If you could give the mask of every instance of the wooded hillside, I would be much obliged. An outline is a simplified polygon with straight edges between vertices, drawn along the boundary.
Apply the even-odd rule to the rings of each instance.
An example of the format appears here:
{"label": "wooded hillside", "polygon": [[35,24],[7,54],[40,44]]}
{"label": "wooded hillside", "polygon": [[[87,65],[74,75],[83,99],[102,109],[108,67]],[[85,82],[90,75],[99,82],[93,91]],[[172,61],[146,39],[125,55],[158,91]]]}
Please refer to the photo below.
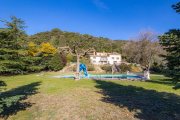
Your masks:
{"label": "wooded hillside", "polygon": [[68,46],[72,46],[75,42],[76,41],[80,41],[82,46],[85,47],[89,48],[90,47],[94,48],[96,51],[101,52],[116,52],[120,53],[122,52],[122,48],[123,44],[127,41],[123,40],[111,40],[107,38],[99,37],[95,37],[91,35],[86,34],[82,34],[71,32],[61,31],[60,29],[56,28],[46,32],[41,32],[31,36],[29,36],[29,41],[33,41],[34,42],[37,44],[41,44],[43,42],[50,42],[53,46],[57,47]]}

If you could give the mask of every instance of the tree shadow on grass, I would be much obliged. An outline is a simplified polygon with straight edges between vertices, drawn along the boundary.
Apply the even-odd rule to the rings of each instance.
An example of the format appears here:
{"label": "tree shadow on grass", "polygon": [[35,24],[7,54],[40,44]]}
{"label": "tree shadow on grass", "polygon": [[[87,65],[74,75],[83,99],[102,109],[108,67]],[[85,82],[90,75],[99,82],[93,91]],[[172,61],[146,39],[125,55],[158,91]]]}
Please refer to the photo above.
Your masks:
{"label": "tree shadow on grass", "polygon": [[160,79],[156,79],[158,80],[148,80],[147,82],[155,83],[160,84],[172,86],[176,85],[175,84],[172,79],[162,79],[164,80]]}
{"label": "tree shadow on grass", "polygon": [[180,82],[176,84],[173,88],[173,89],[178,90],[176,89],[180,89]]}
{"label": "tree shadow on grass", "polygon": [[0,95],[0,118],[2,118],[7,119],[10,115],[14,115],[15,114],[19,111],[23,110],[27,110],[25,109],[32,106],[32,103],[28,102],[23,102],[24,99],[25,101],[28,97],[29,96],[37,93],[38,88],[36,87],[40,85],[40,82],[36,82],[26,85],[15,88],[5,92],[2,92]]}
{"label": "tree shadow on grass", "polygon": [[0,80],[0,87],[3,86],[7,86],[5,82]]}
{"label": "tree shadow on grass", "polygon": [[172,86],[172,88],[176,90],[179,89],[180,89],[180,83],[176,83],[172,80],[174,79],[157,79],[155,80],[148,80],[147,82],[158,84],[166,85],[171,86]]}
{"label": "tree shadow on grass", "polygon": [[7,85],[5,82],[0,80],[0,92],[5,89],[5,88]]}
{"label": "tree shadow on grass", "polygon": [[97,85],[96,88],[101,89],[100,93],[104,96],[101,101],[113,104],[120,107],[127,107],[129,111],[133,111],[135,112],[135,116],[134,117],[139,119],[146,120],[180,120],[180,96],[170,93],[162,92],[158,92],[154,90],[148,90],[141,87],[131,86],[132,85],[126,86],[112,82],[96,80]]}

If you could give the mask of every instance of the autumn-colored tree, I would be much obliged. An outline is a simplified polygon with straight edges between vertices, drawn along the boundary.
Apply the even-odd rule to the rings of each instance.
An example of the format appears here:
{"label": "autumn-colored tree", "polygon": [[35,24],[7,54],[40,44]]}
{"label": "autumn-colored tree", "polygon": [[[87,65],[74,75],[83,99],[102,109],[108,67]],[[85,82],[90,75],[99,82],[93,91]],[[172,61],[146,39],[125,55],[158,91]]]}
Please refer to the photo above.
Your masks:
{"label": "autumn-colored tree", "polygon": [[43,55],[44,56],[52,55],[56,53],[57,51],[57,50],[54,46],[47,42],[43,42],[43,44],[42,42],[39,49],[39,53],[40,51]]}
{"label": "autumn-colored tree", "polygon": [[38,54],[39,50],[37,45],[33,42],[29,42],[28,45],[28,55],[32,56],[36,56]]}

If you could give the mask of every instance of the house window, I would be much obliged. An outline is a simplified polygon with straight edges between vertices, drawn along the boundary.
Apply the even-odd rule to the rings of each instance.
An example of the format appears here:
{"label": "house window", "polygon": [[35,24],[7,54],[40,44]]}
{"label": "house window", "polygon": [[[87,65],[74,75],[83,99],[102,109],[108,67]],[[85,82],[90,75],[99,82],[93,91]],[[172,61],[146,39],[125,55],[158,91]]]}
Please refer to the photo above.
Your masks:
{"label": "house window", "polygon": [[96,59],[96,57],[93,57],[93,59]]}
{"label": "house window", "polygon": [[115,58],[118,60],[119,60],[119,57]]}
{"label": "house window", "polygon": [[111,58],[114,59],[114,57]]}
{"label": "house window", "polygon": [[96,61],[93,61],[93,63],[96,63]]}

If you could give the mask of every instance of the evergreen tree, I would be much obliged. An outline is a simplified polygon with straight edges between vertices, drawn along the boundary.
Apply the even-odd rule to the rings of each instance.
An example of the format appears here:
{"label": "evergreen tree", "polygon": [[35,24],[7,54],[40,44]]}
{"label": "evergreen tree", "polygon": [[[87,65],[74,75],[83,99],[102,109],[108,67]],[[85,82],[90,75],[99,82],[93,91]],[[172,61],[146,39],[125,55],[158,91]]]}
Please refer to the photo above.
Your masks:
{"label": "evergreen tree", "polygon": [[180,13],[180,2],[177,3],[173,5],[172,4],[173,9],[175,9],[177,13]]}
{"label": "evergreen tree", "polygon": [[65,63],[63,59],[65,59],[65,56],[62,54],[57,53],[55,54],[54,55],[54,56],[50,58],[49,62],[48,60],[48,65],[47,65],[49,70],[56,71],[63,69],[63,68],[66,64],[66,60]]}
{"label": "evergreen tree", "polygon": [[169,70],[169,75],[173,77],[176,82],[180,81],[180,30],[173,29],[168,32],[164,34],[166,35],[160,36],[160,43],[164,48],[167,52],[167,55],[165,57],[167,61],[167,66]]}
{"label": "evergreen tree", "polygon": [[17,18],[13,16],[12,18],[11,16],[11,20],[10,22],[2,20],[0,21],[3,22],[4,22],[6,27],[0,29],[0,74],[14,74],[23,73],[24,66],[21,60],[21,58],[25,55],[23,47],[20,45],[23,43],[24,35],[25,37],[24,30],[24,22],[20,19]]}

